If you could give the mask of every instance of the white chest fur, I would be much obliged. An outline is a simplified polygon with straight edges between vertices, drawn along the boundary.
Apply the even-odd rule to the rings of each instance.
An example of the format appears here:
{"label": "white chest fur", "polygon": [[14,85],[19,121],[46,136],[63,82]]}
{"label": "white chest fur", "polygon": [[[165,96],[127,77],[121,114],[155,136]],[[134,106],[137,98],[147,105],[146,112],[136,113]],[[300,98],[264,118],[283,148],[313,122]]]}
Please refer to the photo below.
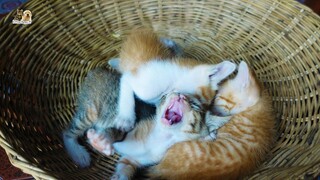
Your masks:
{"label": "white chest fur", "polygon": [[170,92],[178,92],[184,94],[195,94],[199,93],[199,89],[204,86],[211,86],[212,90],[218,90],[218,83],[228,75],[234,71],[235,67],[233,63],[226,61],[216,65],[210,65],[206,64],[194,66],[193,67],[183,66],[174,61],[166,60],[152,60],[139,67],[136,72],[124,72],[121,78],[120,85],[120,91],[118,107],[118,114],[116,120],[116,127],[119,129],[123,129],[127,131],[134,127],[135,118],[134,105],[135,107],[134,94],[144,101],[153,104],[157,104],[162,96]]}
{"label": "white chest fur", "polygon": [[177,64],[169,61],[152,61],[147,63],[139,68],[136,74],[128,76],[127,82],[130,83],[133,90],[138,97],[145,101],[153,104],[157,103],[163,94],[170,92],[175,91],[183,93],[194,93],[197,87],[209,84],[209,78],[201,78],[204,77],[200,74],[205,73],[199,67],[191,69]]}

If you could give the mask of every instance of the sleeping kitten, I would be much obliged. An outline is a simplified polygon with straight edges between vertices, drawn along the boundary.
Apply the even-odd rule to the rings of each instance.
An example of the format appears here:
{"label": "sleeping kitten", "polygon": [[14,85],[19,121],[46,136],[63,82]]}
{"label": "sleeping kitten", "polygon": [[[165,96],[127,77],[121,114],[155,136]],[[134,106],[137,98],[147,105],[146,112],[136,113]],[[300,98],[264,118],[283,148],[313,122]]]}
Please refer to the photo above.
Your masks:
{"label": "sleeping kitten", "polygon": [[[116,167],[116,171],[112,179],[131,179],[135,173],[137,168],[158,163],[164,155],[168,148],[170,148],[175,143],[199,138],[208,135],[208,130],[204,123],[204,113],[202,109],[200,101],[196,98],[189,95],[185,95],[174,93],[170,93],[167,95],[163,96],[157,108],[156,116],[150,117],[150,119],[146,121],[140,121],[134,129],[128,133],[124,140],[113,144],[116,152],[122,156]],[[106,131],[98,132],[94,129],[90,129],[87,134],[88,139],[92,146],[107,155],[113,154],[112,144]]]}
{"label": "sleeping kitten", "polygon": [[[98,129],[105,129],[108,127],[114,127],[114,119],[116,116],[116,111],[119,92],[119,88],[120,74],[116,72],[101,68],[97,68],[89,72],[83,83],[82,82],[78,96],[77,104],[78,106],[75,114],[68,128],[63,133],[63,138],[65,147],[68,153],[74,162],[81,167],[85,167],[90,165],[90,156],[85,147],[81,146],[78,141],[78,138],[82,137],[89,128],[95,127]],[[155,111],[154,108],[139,101],[137,101],[137,115],[138,119],[145,118],[153,115]],[[109,138],[115,141],[123,138],[124,133],[115,129],[110,128],[105,131],[109,131],[110,136]]]}
{"label": "sleeping kitten", "polygon": [[123,45],[120,54],[120,58],[109,61],[110,65],[120,71],[122,74],[120,85],[120,95],[118,105],[118,113],[116,123],[116,128],[128,131],[134,127],[135,120],[134,103],[134,94],[143,101],[152,104],[157,104],[163,95],[172,92],[184,93],[198,95],[203,103],[210,104],[218,88],[218,84],[235,70],[235,64],[226,60],[216,65],[210,64],[203,64],[193,59],[187,59],[179,57],[173,57],[169,48],[164,45],[170,46],[172,42],[161,41],[154,32],[144,29],[140,29],[134,31],[128,36]]}
{"label": "sleeping kitten", "polygon": [[[89,138],[89,142],[97,150],[106,155],[113,154],[113,148],[112,143],[123,139],[125,133],[115,128],[115,123],[116,111],[120,88],[119,87],[120,76],[117,72],[113,72],[102,68],[98,68],[90,71],[81,86],[78,97],[78,108],[68,128],[64,131],[63,135],[64,145],[72,160],[81,167],[85,167],[90,165],[90,156],[85,147],[79,144],[78,138],[84,136],[87,130],[90,129],[88,134]],[[157,142],[164,140],[160,138],[167,138],[161,145],[162,148],[157,152],[149,151],[156,154],[156,158],[153,154],[146,154],[145,158],[141,164],[151,163],[159,161],[166,149],[174,143],[180,141],[196,138],[201,135],[205,136],[208,128],[202,124],[203,119],[204,109],[198,98],[187,95],[163,95],[161,103],[157,105],[158,113],[154,117],[154,108],[142,102],[136,101],[137,104],[136,109],[138,119],[143,119],[137,128],[130,132],[124,142],[115,145],[120,153],[127,154],[120,148],[123,146],[140,144],[144,136],[148,136],[148,143],[145,138],[145,148],[153,145],[152,142]],[[226,121],[220,120],[215,122],[218,128]],[[154,119],[152,122],[144,121],[156,118],[159,122],[155,124]],[[142,152],[147,149],[140,149]],[[171,132],[177,132],[176,134]],[[130,150],[137,148],[131,148]]]}
{"label": "sleeping kitten", "polygon": [[149,169],[149,175],[154,178],[169,179],[208,179],[212,180],[217,179],[239,179],[249,174],[259,165],[263,162],[275,139],[275,119],[270,98],[269,97],[253,74],[249,69],[245,62],[241,62],[238,69],[238,72],[235,78],[224,83],[218,91],[217,96],[214,102],[213,112],[221,116],[227,116],[232,115],[232,119],[229,122],[219,129],[216,141],[209,141],[205,142],[197,141],[186,142],[175,144],[166,154],[162,161],[157,165]]}

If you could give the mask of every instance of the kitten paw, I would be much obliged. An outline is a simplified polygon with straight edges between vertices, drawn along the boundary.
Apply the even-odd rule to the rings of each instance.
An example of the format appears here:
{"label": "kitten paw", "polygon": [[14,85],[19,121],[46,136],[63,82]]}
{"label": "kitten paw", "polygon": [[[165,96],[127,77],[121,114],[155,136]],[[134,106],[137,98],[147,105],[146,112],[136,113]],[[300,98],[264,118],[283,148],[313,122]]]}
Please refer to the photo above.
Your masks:
{"label": "kitten paw", "polygon": [[114,174],[111,178],[111,180],[129,180],[130,178],[128,176],[121,174]]}
{"label": "kitten paw", "polygon": [[224,61],[218,64],[212,65],[208,68],[207,73],[209,77],[210,81],[211,87],[213,90],[217,90],[218,88],[218,84],[224,79],[230,75],[236,68],[236,64],[233,63],[229,61]]}
{"label": "kitten paw", "polygon": [[87,135],[88,140],[91,146],[100,152],[108,156],[113,155],[114,153],[114,149],[111,142],[107,137],[105,133],[99,133],[93,129],[92,128],[88,130]]}
{"label": "kitten paw", "polygon": [[130,178],[125,175],[119,174],[114,174],[111,178],[111,180],[129,180]]}
{"label": "kitten paw", "polygon": [[216,130],[213,131],[209,133],[210,134],[204,137],[200,138],[201,141],[212,141],[216,140],[217,136],[216,138],[217,132]]}
{"label": "kitten paw", "polygon": [[125,132],[128,132],[134,128],[135,122],[135,118],[126,118],[119,116],[117,116],[115,120],[115,128],[116,128]]}

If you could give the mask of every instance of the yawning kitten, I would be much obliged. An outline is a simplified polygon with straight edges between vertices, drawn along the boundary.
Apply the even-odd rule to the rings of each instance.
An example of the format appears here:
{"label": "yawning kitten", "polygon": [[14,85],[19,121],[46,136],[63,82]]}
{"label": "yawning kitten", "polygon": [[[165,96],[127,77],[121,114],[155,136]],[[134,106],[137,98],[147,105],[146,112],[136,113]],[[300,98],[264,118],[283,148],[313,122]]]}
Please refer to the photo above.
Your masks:
{"label": "yawning kitten", "polygon": [[116,127],[127,131],[133,128],[135,122],[134,103],[134,94],[143,101],[153,104],[157,104],[162,96],[171,92],[178,92],[184,94],[194,94],[201,98],[202,102],[209,104],[213,98],[218,87],[218,83],[231,74],[235,69],[235,64],[228,61],[224,61],[216,65],[210,64],[203,64],[193,59],[186,59],[179,57],[172,58],[171,52],[151,30],[140,29],[134,31],[128,36],[123,45],[121,50],[119,59],[113,59],[109,64],[113,67],[119,70],[122,74],[120,85],[120,94],[118,106],[118,113],[116,123]]}
{"label": "yawning kitten", "polygon": [[[191,96],[173,93],[163,96],[157,108],[156,116],[152,117],[148,120],[138,122],[136,127],[131,131],[129,132],[124,140],[113,144],[115,149],[122,157],[117,165],[115,174],[112,179],[128,179],[132,178],[136,170],[136,168],[154,164],[159,162],[169,147],[170,148],[175,143],[199,138],[208,135],[208,130],[204,123],[204,114],[200,102],[197,98]],[[112,139],[110,142],[110,137],[106,131],[101,131],[98,133],[93,129],[89,129],[87,136],[92,146],[108,155],[112,154],[114,149],[111,148]]]}
{"label": "yawning kitten", "polygon": [[[115,143],[118,152],[124,155],[128,158],[138,161],[140,165],[135,164],[135,162],[129,162],[137,166],[156,163],[160,160],[166,150],[174,143],[208,135],[207,127],[203,125],[205,109],[198,98],[191,95],[186,95],[172,93],[165,95],[157,106],[157,113],[154,117],[154,109],[146,104],[137,101],[137,118],[142,119],[137,128],[130,132],[122,143]],[[113,154],[113,148],[112,143],[123,139],[125,133],[115,128],[116,109],[118,105],[120,74],[102,68],[98,68],[89,72],[85,80],[81,85],[78,97],[78,108],[68,128],[63,134],[63,138],[65,147],[72,160],[81,167],[85,167],[90,165],[90,156],[86,149],[78,143],[78,138],[83,137],[88,129],[89,143],[93,145],[97,150],[106,155]],[[226,121],[221,120],[214,122],[217,128],[221,126]],[[159,143],[156,149],[151,150],[155,143]],[[129,149],[124,149],[124,147],[129,147]],[[130,154],[130,152],[138,154]]]}
{"label": "yawning kitten", "polygon": [[217,179],[238,179],[247,175],[253,171],[264,160],[274,141],[275,135],[275,119],[271,101],[267,93],[260,84],[248,67],[245,62],[241,62],[238,69],[238,73],[235,78],[224,83],[218,91],[212,111],[221,116],[233,116],[229,122],[219,129],[216,141],[210,141],[206,142],[196,141],[185,142],[176,144],[170,148],[161,162],[149,170],[149,176],[167,179],[208,179],[212,180]]}

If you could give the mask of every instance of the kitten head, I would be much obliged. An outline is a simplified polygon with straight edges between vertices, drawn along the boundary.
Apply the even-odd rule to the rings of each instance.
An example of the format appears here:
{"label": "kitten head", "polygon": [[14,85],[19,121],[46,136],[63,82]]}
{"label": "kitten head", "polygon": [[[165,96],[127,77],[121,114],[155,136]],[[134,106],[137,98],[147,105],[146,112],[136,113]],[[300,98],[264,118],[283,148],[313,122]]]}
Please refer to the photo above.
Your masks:
{"label": "kitten head", "polygon": [[22,10],[18,9],[17,9],[16,13],[17,11],[17,15],[21,15],[22,17],[23,14],[23,10],[21,9]]}
{"label": "kitten head", "polygon": [[246,110],[250,107],[256,104],[260,98],[261,90],[258,82],[255,78],[254,74],[249,69],[247,64],[243,60],[239,65],[237,74],[235,78],[227,81],[219,89],[214,102],[213,110],[214,114],[221,116],[227,116],[237,114]]}
{"label": "kitten head", "polygon": [[189,134],[193,137],[190,138],[197,138],[208,134],[208,130],[204,124],[204,118],[203,107],[199,99],[192,95],[184,95],[177,93],[171,93],[162,97],[161,101],[157,109],[157,122],[162,124],[160,125],[166,129],[171,130],[175,132],[180,131],[180,132]]}

